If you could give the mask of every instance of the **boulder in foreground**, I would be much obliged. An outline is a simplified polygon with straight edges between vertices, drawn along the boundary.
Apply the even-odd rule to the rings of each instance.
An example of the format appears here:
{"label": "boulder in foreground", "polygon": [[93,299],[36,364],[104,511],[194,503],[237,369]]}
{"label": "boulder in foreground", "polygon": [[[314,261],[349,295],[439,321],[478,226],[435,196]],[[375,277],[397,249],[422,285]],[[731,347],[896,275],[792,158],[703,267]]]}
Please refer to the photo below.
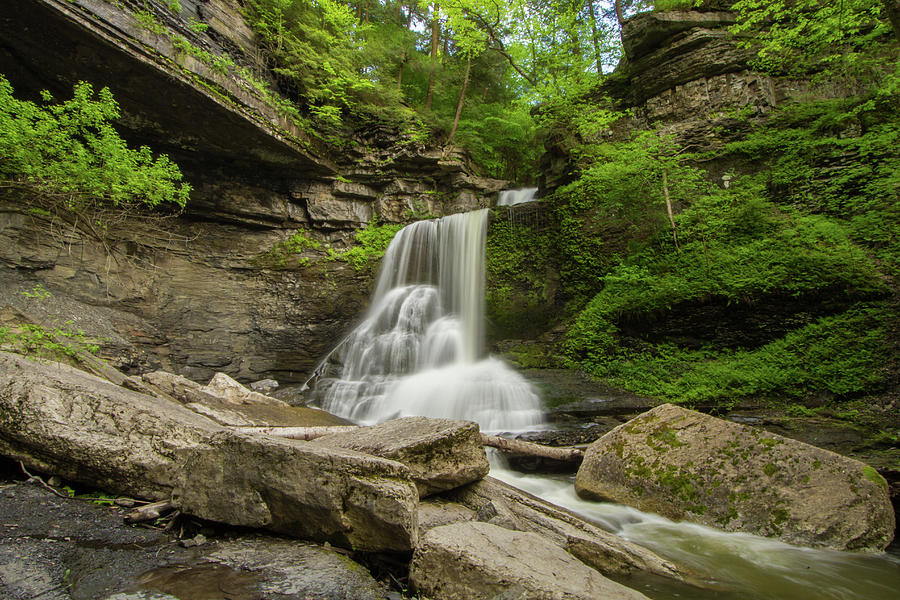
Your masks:
{"label": "boulder in foreground", "polygon": [[414,587],[428,597],[444,600],[486,600],[498,598],[526,598],[530,600],[647,600],[643,594],[607,579],[537,533],[514,531],[488,523],[470,522],[435,527],[425,534],[414,554],[410,572],[410,580]]}
{"label": "boulder in foreground", "polygon": [[873,469],[861,462],[781,436],[668,404],[659,406],[609,432],[589,448],[576,478],[576,490],[582,497],[619,502],[674,519],[684,519],[726,529],[779,538],[793,544],[830,547],[841,550],[883,550],[893,538],[895,519],[885,480]]}
{"label": "boulder in foreground", "polygon": [[331,434],[314,440],[309,444],[319,447],[348,449],[394,460],[409,467],[421,497],[448,490],[476,481],[486,476],[490,469],[477,425],[473,422],[421,417],[405,417],[344,433]]}
{"label": "boulder in foreground", "polygon": [[407,468],[400,463],[347,450],[320,449],[297,441],[239,434],[185,408],[177,402],[129,390],[63,364],[36,362],[20,356],[0,352],[0,453],[21,461],[28,467],[128,496],[159,500],[173,497],[181,510],[197,516],[230,524],[259,527],[295,536],[367,550],[411,550],[416,544],[418,493]]}

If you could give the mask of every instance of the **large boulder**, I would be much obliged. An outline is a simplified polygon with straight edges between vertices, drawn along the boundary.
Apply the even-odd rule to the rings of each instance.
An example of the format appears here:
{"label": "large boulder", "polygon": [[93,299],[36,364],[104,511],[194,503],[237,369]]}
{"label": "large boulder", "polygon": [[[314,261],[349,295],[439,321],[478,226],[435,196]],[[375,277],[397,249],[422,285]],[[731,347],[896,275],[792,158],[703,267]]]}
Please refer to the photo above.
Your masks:
{"label": "large boulder", "polygon": [[310,444],[319,447],[349,449],[390,459],[401,463],[409,467],[421,497],[448,490],[479,480],[488,474],[490,468],[481,439],[478,425],[474,422],[420,417],[404,417],[345,433],[336,433],[313,440]]}
{"label": "large boulder", "polygon": [[435,527],[425,534],[415,552],[411,566],[410,579],[412,585],[426,596],[444,600],[473,600],[503,598],[526,598],[530,600],[628,600],[646,599],[643,594],[607,579],[562,549],[535,533],[514,531],[488,523],[470,522]]}
{"label": "large boulder", "polygon": [[262,528],[305,539],[330,542],[337,545],[365,551],[410,551],[417,541],[417,512],[418,494],[407,468],[400,463],[348,450],[315,447],[307,442],[261,435],[246,435],[224,432],[208,440],[206,446],[188,452],[172,499],[181,510],[205,519],[241,526]]}
{"label": "large boulder", "polygon": [[297,441],[239,434],[191,411],[176,402],[125,389],[61,363],[39,363],[14,354],[0,353],[0,453],[21,461],[27,466],[113,492],[151,499],[173,499],[182,511],[234,525],[247,525],[366,550],[411,550],[416,543],[418,493],[407,468],[400,463],[355,452],[316,447]]}
{"label": "large boulder", "polygon": [[790,543],[847,550],[883,550],[892,539],[896,520],[888,496],[887,483],[875,470],[861,462],[781,436],[668,404],[659,406],[609,432],[590,446],[576,478],[576,490],[582,497],[619,502],[676,519],[684,519],[722,528],[779,538]]}

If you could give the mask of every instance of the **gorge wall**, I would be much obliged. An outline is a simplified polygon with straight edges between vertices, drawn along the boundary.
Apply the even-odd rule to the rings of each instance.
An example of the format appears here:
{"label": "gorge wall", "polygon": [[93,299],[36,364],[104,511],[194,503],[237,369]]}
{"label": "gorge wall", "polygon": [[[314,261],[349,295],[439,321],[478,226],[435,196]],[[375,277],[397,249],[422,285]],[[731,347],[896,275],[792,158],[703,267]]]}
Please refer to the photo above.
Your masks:
{"label": "gorge wall", "polygon": [[[110,229],[105,244],[49,227],[15,191],[0,197],[0,324],[31,320],[49,327],[66,323],[101,341],[101,354],[125,370],[164,368],[203,381],[219,370],[244,380],[271,377],[284,381],[302,381],[323,354],[340,339],[366,304],[372,273],[326,258],[325,243],[339,250],[349,245],[357,228],[372,221],[395,224],[422,214],[448,214],[488,205],[506,182],[479,177],[463,152],[453,148],[427,148],[406,133],[384,123],[360,123],[338,151],[309,133],[280,106],[278,97],[263,85],[271,80],[237,0],[183,0],[177,15],[157,0],[109,3],[102,0],[11,0],[0,19],[0,71],[9,79],[18,97],[35,100],[45,88],[60,100],[70,97],[73,84],[82,80],[110,88],[122,109],[118,130],[132,144],[146,144],[174,159],[195,191],[184,214],[162,220],[133,220]],[[272,258],[272,250],[299,230],[324,246],[288,264]],[[28,292],[41,284],[52,296],[38,299]]]}

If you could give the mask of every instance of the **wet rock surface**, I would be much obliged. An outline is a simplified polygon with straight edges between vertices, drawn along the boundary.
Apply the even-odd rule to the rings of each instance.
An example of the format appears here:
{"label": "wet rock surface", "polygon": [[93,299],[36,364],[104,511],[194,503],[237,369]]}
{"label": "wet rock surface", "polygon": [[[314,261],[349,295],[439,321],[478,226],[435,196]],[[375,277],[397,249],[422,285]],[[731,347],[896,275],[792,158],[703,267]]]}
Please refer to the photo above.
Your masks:
{"label": "wet rock surface", "polygon": [[407,467],[396,462],[351,451],[320,448],[293,440],[239,434],[185,408],[175,400],[134,392],[64,364],[36,362],[21,356],[0,352],[0,453],[22,461],[26,466],[112,491],[155,500],[171,500],[182,512],[233,525],[256,527],[300,537],[368,550],[409,550],[415,545],[417,526],[415,511],[419,496]]}
{"label": "wet rock surface", "polygon": [[426,533],[414,555],[411,571],[411,582],[425,595],[445,600],[487,600],[497,598],[528,598],[538,600],[632,600],[647,599],[643,594],[607,579],[566,552],[535,533],[514,531],[493,524],[471,522],[437,527]]}
{"label": "wet rock surface", "polygon": [[208,542],[186,549],[175,538],[160,530],[124,525],[120,508],[96,505],[88,500],[58,497],[37,483],[17,481],[0,476],[0,597],[11,600],[49,599],[54,600],[142,600],[170,598],[217,600],[303,600],[312,597],[328,600],[381,600],[388,591],[361,566],[342,554],[316,545],[266,535],[207,529]]}

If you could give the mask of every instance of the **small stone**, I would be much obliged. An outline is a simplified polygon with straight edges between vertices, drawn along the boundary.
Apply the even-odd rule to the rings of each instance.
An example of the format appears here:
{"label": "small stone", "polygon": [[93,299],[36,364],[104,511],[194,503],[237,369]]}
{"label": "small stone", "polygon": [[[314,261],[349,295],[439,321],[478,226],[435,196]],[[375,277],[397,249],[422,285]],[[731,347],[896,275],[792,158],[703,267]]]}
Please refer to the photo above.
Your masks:
{"label": "small stone", "polygon": [[202,534],[198,534],[192,538],[179,541],[179,545],[185,548],[189,548],[203,545],[207,543],[207,538]]}
{"label": "small stone", "polygon": [[118,506],[126,508],[130,508],[134,507],[136,503],[133,499],[125,497],[119,497],[114,500],[114,503]]}
{"label": "small stone", "polygon": [[63,485],[63,481],[61,477],[55,475],[48,478],[47,484],[52,487],[60,487]]}
{"label": "small stone", "polygon": [[265,379],[258,381],[250,383],[250,388],[254,391],[262,393],[267,393],[272,391],[278,388],[279,384],[276,380],[272,379]]}

